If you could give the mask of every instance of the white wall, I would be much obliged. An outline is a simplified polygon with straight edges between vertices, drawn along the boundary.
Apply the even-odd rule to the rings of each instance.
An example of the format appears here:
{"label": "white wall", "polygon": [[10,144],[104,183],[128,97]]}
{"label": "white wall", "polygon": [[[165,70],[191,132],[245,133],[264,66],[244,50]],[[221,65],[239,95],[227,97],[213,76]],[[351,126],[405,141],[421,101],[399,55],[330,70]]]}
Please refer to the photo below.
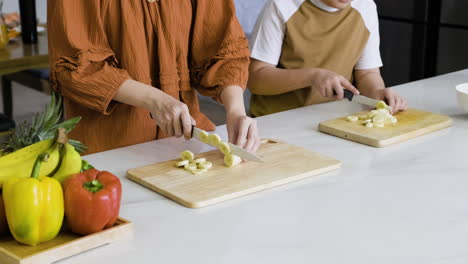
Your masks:
{"label": "white wall", "polygon": [[[41,24],[46,22],[46,20],[47,0],[36,0],[36,8],[37,16]],[[19,12],[19,0],[4,0],[3,8],[3,12],[6,13],[15,12]],[[79,0],[77,1],[81,1],[83,0]]]}

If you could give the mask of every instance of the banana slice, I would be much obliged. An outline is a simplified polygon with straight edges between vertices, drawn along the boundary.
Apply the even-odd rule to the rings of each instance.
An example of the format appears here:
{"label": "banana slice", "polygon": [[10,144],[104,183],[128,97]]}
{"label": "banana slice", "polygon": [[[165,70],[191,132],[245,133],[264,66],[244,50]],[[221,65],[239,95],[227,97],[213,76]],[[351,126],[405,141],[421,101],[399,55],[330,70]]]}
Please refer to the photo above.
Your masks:
{"label": "banana slice", "polygon": [[191,170],[191,173],[195,175],[199,175],[203,173],[207,172],[207,169],[193,169],[195,170]]}
{"label": "banana slice", "polygon": [[384,101],[379,101],[376,105],[375,107],[378,109],[386,109],[387,105]]}
{"label": "banana slice", "polygon": [[202,163],[206,162],[206,158],[197,158],[199,159],[195,159],[194,162],[196,164]]}
{"label": "banana slice", "polygon": [[184,151],[180,154],[180,158],[183,160],[187,160],[192,161],[194,158],[194,154],[190,151],[186,150]]}
{"label": "banana slice", "polygon": [[232,167],[237,165],[241,163],[242,159],[240,157],[230,154],[224,156],[224,162],[227,167]]}
{"label": "banana slice", "polygon": [[378,112],[377,110],[371,110],[368,115],[369,118],[372,118],[379,113]]}
{"label": "banana slice", "polygon": [[231,150],[229,144],[226,142],[221,142],[218,146],[219,150],[225,155],[230,154],[231,152]]}
{"label": "banana slice", "polygon": [[197,168],[199,169],[203,169],[207,170],[211,168],[212,168],[212,162],[206,161],[205,162],[197,164]]}
{"label": "banana slice", "polygon": [[188,171],[192,171],[197,169],[197,165],[194,163],[189,163],[190,164],[186,164],[184,167],[184,169]]}
{"label": "banana slice", "polygon": [[355,122],[358,121],[359,117],[357,116],[347,116],[347,120],[351,122]]}
{"label": "banana slice", "polygon": [[399,121],[398,120],[396,117],[392,116],[389,117],[391,124],[395,124]]}
{"label": "banana slice", "polygon": [[200,135],[200,140],[203,142],[208,144],[209,142],[209,134],[205,131],[201,131],[199,135]]}
{"label": "banana slice", "polygon": [[219,143],[220,145],[221,139],[219,136],[219,135],[213,133],[209,135],[209,144],[215,147],[218,147]]}
{"label": "banana slice", "polygon": [[180,161],[176,163],[176,167],[183,167],[188,164],[189,164],[189,160],[184,160]]}
{"label": "banana slice", "polygon": [[371,122],[369,122],[364,125],[368,128],[373,128],[373,123]]}
{"label": "banana slice", "polygon": [[383,122],[377,122],[373,124],[375,127],[383,128],[385,126]]}

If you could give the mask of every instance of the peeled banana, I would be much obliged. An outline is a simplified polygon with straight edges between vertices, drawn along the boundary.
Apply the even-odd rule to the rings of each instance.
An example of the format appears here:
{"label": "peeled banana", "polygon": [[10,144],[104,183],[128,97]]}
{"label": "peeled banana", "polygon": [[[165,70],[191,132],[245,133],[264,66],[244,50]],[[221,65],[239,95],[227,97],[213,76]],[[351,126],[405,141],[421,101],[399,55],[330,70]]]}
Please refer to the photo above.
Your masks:
{"label": "peeled banana", "polygon": [[66,143],[62,151],[62,157],[59,169],[54,173],[52,177],[59,181],[62,184],[68,177],[81,171],[82,164],[82,160],[80,155],[70,143]]}
{"label": "peeled banana", "polygon": [[398,121],[396,117],[392,116],[387,107],[386,103],[380,100],[376,105],[376,110],[372,110],[365,115],[353,116],[348,116],[347,119],[350,122],[356,122],[359,120],[365,120],[361,124],[368,128],[374,128],[372,127],[383,128],[386,124],[390,124],[395,125]]}
{"label": "peeled banana", "polygon": [[209,134],[205,131],[202,130],[199,135],[200,135],[200,140],[205,143],[208,144],[209,144]]}
{"label": "peeled banana", "polygon": [[237,165],[241,163],[242,161],[243,160],[239,157],[231,154],[228,154],[224,156],[224,162],[227,167],[232,167]]}
{"label": "peeled banana", "polygon": [[209,144],[215,147],[218,147],[221,142],[221,137],[220,139],[219,135],[215,134],[210,134],[209,137]]}
{"label": "peeled banana", "polygon": [[0,187],[8,179],[12,177],[19,177],[25,178],[30,176],[37,156],[43,153],[48,153],[48,159],[42,165],[39,173],[39,177],[47,176],[55,170],[59,163],[60,159],[60,144],[55,143],[53,139],[44,140],[1,157],[0,158]]}
{"label": "peeled banana", "polygon": [[231,151],[229,144],[226,142],[222,142],[218,145],[218,149],[225,155],[226,155],[232,152]]}

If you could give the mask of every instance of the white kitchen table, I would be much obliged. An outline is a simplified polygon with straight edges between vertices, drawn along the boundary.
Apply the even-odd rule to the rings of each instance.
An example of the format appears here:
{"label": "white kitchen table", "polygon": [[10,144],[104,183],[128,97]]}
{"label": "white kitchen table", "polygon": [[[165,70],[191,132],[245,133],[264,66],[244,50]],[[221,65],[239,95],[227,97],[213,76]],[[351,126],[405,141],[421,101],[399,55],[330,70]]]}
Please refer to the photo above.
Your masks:
{"label": "white kitchen table", "polygon": [[[341,160],[342,168],[336,171],[200,209],[188,209],[127,179],[125,174],[128,169],[176,158],[181,151],[189,149],[195,152],[203,152],[212,149],[194,140],[187,142],[181,139],[170,138],[87,156],[86,159],[99,169],[106,169],[119,176],[123,184],[123,196],[121,216],[134,222],[134,235],[132,239],[113,243],[64,260],[59,263],[110,263],[114,264],[165,263],[237,264],[241,263],[268,264],[283,263],[358,264],[417,264],[468,263],[468,114],[464,114],[457,105],[455,85],[468,81],[468,70],[394,87],[397,91],[407,98],[411,107],[452,116],[453,127],[385,148],[375,148],[348,141],[318,132],[318,122],[361,111],[362,107],[343,101],[311,106],[258,118],[258,122],[262,137],[278,139]],[[226,139],[226,126],[219,126],[216,132]]]}

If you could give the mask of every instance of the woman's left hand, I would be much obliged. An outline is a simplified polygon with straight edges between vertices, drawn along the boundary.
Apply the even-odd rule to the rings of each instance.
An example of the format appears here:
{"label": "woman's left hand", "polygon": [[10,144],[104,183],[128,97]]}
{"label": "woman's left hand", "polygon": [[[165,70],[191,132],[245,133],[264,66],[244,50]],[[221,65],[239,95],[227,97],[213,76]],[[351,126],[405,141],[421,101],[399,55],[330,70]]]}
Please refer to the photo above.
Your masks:
{"label": "woman's left hand", "polygon": [[249,117],[244,114],[237,114],[233,113],[231,114],[227,114],[227,128],[229,140],[231,143],[242,147],[246,150],[250,152],[255,152],[258,148],[260,144],[260,139],[257,127],[257,121],[254,119]]}

